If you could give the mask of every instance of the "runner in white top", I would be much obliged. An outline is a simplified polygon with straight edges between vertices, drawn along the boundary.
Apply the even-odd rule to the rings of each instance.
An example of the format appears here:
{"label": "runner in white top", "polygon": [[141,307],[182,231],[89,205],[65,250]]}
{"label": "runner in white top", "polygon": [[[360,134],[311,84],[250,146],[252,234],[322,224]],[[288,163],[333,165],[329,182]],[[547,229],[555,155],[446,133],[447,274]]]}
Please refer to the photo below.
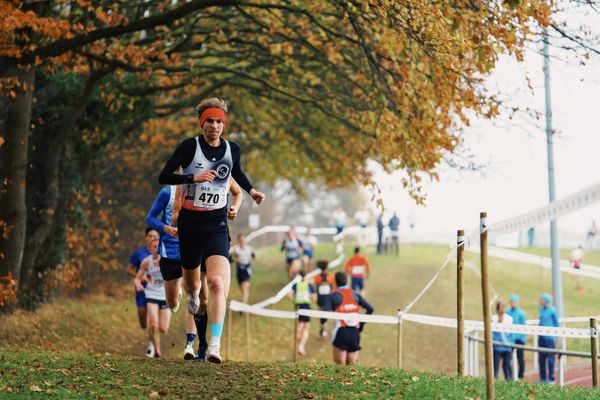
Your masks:
{"label": "runner in white top", "polygon": [[303,253],[302,260],[304,269],[309,273],[312,269],[312,260],[314,257],[314,252],[317,242],[317,238],[313,235],[310,226],[307,230],[303,240],[302,239],[303,249]]}
{"label": "runner in white top", "polygon": [[[160,333],[167,333],[170,324],[171,312],[166,303],[166,298],[163,279],[159,265],[160,257],[157,252],[159,241],[155,239],[150,246],[151,255],[144,259],[141,264],[137,275],[134,281],[137,290],[144,290],[145,292],[147,307],[147,322],[149,333],[149,339],[154,345],[154,349],[149,349],[146,355],[149,357],[161,357],[160,338]],[[146,288],[143,287],[142,281],[147,282]]]}
{"label": "runner in white top", "polygon": [[230,253],[236,263],[236,274],[239,287],[242,294],[242,299],[243,303],[248,304],[249,298],[250,282],[252,274],[252,269],[251,262],[256,258],[252,247],[246,244],[245,235],[243,234],[238,234],[237,239],[237,245],[231,248]]}

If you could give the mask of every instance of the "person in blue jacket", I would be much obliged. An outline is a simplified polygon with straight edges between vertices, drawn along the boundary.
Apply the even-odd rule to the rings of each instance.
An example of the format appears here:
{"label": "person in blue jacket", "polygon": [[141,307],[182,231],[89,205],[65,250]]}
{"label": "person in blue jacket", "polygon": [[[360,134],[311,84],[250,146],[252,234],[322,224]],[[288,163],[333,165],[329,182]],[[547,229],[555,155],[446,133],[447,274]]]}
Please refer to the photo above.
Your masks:
{"label": "person in blue jacket", "polygon": [[[146,218],[147,225],[161,233],[158,251],[160,258],[159,265],[163,277],[167,304],[173,313],[177,311],[181,302],[182,292],[181,286],[182,276],[177,230],[173,222],[173,209],[176,197],[176,186],[167,186],[162,189],[157,196]],[[195,356],[193,347],[197,332],[199,332],[199,353],[205,352],[207,347],[205,331],[207,323],[203,321],[208,319],[206,313],[196,316],[186,312],[186,339],[183,358],[187,360],[193,360]],[[196,327],[195,316],[198,320],[198,328]],[[205,333],[201,331],[202,327]]]}
{"label": "person in blue jacket", "polygon": [[[539,326],[555,327],[559,327],[559,318],[556,310],[552,305],[552,297],[547,292],[540,297],[539,320]],[[554,383],[555,354],[553,353],[539,352],[539,364],[540,380],[541,382]],[[538,339],[538,346],[540,347],[554,349],[555,347],[555,338],[552,336],[546,336],[540,335]]]}
{"label": "person in blue jacket", "polygon": [[[513,324],[518,325],[526,325],[526,315],[524,311],[519,307],[520,299],[518,295],[512,294],[509,299],[510,304],[510,308],[506,312],[506,314],[512,316]],[[525,368],[524,353],[522,349],[517,349],[516,352],[518,364],[518,378],[523,379]],[[526,343],[526,334],[513,334],[515,344],[522,345]]]}
{"label": "person in blue jacket", "polygon": [[[493,348],[493,355],[494,377],[498,378],[500,364],[502,361],[502,367],[505,379],[508,380],[512,380],[513,376],[511,364],[511,360],[512,348],[495,343],[499,343],[514,344],[514,339],[512,333],[494,331],[492,332]],[[505,313],[505,305],[502,301],[498,301],[496,305],[496,315],[492,316],[491,322],[501,324],[512,325],[513,321],[511,316]]]}

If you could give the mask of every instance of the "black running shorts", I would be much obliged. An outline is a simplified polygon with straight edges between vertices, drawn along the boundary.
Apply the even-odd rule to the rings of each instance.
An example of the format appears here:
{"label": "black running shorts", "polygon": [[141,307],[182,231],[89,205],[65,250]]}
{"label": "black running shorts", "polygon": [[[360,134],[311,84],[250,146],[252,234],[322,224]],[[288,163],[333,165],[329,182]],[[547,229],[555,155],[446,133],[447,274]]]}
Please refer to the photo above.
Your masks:
{"label": "black running shorts", "polygon": [[341,327],[336,330],[335,335],[333,342],[333,346],[339,349],[349,352],[355,352],[361,350],[360,343],[360,333],[358,328],[354,327]]}
{"label": "black running shorts", "polygon": [[[310,318],[309,316],[299,315],[298,317],[298,321],[301,322],[310,322]],[[299,309],[311,309],[310,304],[307,304],[303,303],[301,304],[296,304],[296,308]]]}
{"label": "black running shorts", "polygon": [[228,258],[229,254],[229,233],[225,213],[217,213],[209,212],[209,215],[202,212],[183,209],[180,212],[178,222],[178,232],[182,267],[186,269],[192,269],[197,268],[200,264],[204,264],[209,257],[214,255],[218,255]]}
{"label": "black running shorts", "polygon": [[170,281],[176,279],[183,277],[182,276],[181,260],[177,259],[172,259],[164,257],[161,257],[159,263],[160,268],[164,281]]}

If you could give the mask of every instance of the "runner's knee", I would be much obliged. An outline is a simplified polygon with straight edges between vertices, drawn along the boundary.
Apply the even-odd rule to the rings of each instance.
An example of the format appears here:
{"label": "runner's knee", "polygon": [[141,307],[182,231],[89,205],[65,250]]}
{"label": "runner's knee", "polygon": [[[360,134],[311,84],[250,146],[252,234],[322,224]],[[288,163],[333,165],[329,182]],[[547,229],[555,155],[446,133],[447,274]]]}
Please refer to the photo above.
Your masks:
{"label": "runner's knee", "polygon": [[218,275],[214,276],[212,276],[208,278],[208,285],[211,292],[219,292],[224,290],[225,286],[224,281],[222,277]]}

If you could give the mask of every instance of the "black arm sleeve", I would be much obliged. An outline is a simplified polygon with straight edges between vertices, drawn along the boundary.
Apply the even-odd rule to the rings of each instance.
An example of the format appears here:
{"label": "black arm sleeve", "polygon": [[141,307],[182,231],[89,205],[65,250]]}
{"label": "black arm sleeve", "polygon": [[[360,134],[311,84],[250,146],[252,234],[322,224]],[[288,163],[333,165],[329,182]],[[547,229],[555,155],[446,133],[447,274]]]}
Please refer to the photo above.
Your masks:
{"label": "black arm sleeve", "polygon": [[194,156],[196,146],[194,138],[184,140],[179,146],[178,146],[173,154],[166,163],[161,172],[158,180],[160,184],[167,185],[175,185],[193,182],[193,175],[188,175],[188,176],[175,173],[173,172],[181,167],[185,168],[190,164]]}
{"label": "black arm sleeve", "polygon": [[232,175],[235,180],[245,191],[249,193],[253,187],[249,179],[246,174],[242,171],[241,166],[241,153],[239,145],[235,143],[230,142],[231,150],[233,161]]}
{"label": "black arm sleeve", "polygon": [[374,308],[361,296],[357,294],[357,300],[358,304],[366,310],[366,314],[371,314],[374,312]]}
{"label": "black arm sleeve", "polygon": [[334,293],[329,296],[327,296],[323,307],[323,311],[334,311],[341,304],[342,298],[341,300],[341,295],[338,294],[340,293]]}
{"label": "black arm sleeve", "polygon": [[[360,306],[366,309],[366,314],[371,314],[374,312],[374,308],[361,296],[357,293],[355,293],[355,299],[359,305]],[[359,328],[360,331],[362,332],[366,323],[365,322],[361,322]]]}

